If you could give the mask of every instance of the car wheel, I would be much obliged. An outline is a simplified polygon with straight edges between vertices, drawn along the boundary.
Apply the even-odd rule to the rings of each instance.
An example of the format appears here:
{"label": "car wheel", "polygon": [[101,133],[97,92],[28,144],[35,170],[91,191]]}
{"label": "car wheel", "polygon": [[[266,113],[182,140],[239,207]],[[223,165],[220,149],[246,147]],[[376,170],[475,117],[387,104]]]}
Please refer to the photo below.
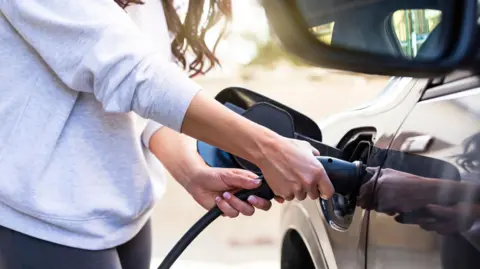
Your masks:
{"label": "car wheel", "polygon": [[296,269],[300,268],[305,269],[316,269],[313,262],[309,252],[303,240],[297,231],[293,230],[288,230],[285,235],[283,240],[281,254],[281,269]]}

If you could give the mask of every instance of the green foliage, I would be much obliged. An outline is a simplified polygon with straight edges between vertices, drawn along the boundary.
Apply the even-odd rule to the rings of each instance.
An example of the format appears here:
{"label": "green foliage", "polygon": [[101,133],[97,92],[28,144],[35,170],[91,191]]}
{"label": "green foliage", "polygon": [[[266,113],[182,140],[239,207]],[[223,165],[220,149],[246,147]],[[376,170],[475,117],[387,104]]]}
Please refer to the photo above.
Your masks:
{"label": "green foliage", "polygon": [[270,40],[264,44],[259,44],[257,47],[257,55],[246,66],[262,66],[268,68],[273,68],[277,62],[282,61],[286,61],[298,66],[305,65],[305,63],[299,59],[291,55],[285,51],[272,40]]}
{"label": "green foliage", "polygon": [[285,61],[290,63],[296,66],[304,66],[307,64],[305,62],[287,52],[281,47],[278,44],[275,40],[270,38],[266,41],[261,41],[253,35],[246,33],[242,37],[246,40],[248,40],[256,43],[257,52],[256,56],[244,67],[249,67],[258,66],[270,69],[270,68],[274,68],[277,63],[281,61]]}

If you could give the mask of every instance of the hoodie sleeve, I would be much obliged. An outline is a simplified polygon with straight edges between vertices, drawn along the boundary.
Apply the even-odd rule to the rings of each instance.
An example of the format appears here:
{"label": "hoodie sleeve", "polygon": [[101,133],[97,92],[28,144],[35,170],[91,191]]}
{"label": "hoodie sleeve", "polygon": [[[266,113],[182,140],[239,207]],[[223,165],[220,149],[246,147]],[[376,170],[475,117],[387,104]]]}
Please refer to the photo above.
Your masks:
{"label": "hoodie sleeve", "polygon": [[154,121],[148,121],[148,122],[141,135],[141,140],[145,148],[150,149],[150,140],[154,133],[164,126]]}
{"label": "hoodie sleeve", "polygon": [[179,66],[172,62],[169,56],[155,49],[125,12],[112,0],[0,0],[0,10],[11,24],[23,38],[38,54],[45,63],[60,80],[72,90],[93,93],[107,112],[135,112],[144,118],[149,119],[180,132],[186,111],[191,101],[200,89]]}

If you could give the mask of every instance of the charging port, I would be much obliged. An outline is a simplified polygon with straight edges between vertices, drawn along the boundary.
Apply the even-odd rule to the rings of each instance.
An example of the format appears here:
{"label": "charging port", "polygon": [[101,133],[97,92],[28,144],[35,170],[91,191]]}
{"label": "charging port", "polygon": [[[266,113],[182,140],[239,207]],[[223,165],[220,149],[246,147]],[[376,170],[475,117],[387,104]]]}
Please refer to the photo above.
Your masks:
{"label": "charging port", "polygon": [[[358,130],[349,133],[340,141],[338,149],[343,150],[343,158],[351,162],[356,161],[360,161],[363,163],[367,163],[373,148],[376,131],[368,128],[363,130]],[[328,212],[329,218],[328,222],[335,230],[345,231],[350,225],[353,219],[356,207],[357,197],[357,193],[352,193],[347,195],[335,194],[334,195],[331,200],[322,204],[322,208]]]}

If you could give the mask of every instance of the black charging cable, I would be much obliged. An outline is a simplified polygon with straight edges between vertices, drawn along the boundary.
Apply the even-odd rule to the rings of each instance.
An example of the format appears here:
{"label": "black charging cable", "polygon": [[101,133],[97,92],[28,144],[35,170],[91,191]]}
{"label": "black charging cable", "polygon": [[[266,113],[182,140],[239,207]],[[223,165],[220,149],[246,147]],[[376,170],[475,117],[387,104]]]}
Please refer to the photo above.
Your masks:
{"label": "black charging cable", "polygon": [[[159,269],[169,269],[183,252],[198,235],[209,225],[216,219],[222,215],[222,211],[216,206],[210,210],[189,229],[177,243],[173,248],[167,255],[158,268]],[[275,195],[270,188],[265,180],[263,180],[263,176],[259,177],[262,181],[261,186],[255,189],[251,190],[242,190],[234,195],[243,201],[247,201],[248,197],[252,195],[268,200],[273,199]]]}

